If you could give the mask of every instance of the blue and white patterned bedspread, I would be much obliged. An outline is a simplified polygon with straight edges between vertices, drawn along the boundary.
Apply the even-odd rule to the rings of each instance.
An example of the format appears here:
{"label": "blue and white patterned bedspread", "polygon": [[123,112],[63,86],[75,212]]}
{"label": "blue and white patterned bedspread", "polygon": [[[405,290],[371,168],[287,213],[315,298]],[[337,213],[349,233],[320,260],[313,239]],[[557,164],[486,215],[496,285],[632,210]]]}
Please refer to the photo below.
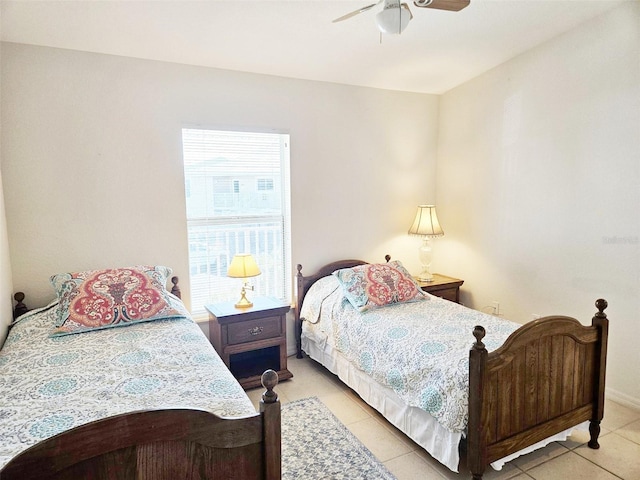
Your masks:
{"label": "blue and white patterned bedspread", "polygon": [[26,315],[11,329],[0,355],[0,468],[21,451],[40,441],[70,428],[113,415],[140,410],[166,408],[191,408],[209,411],[222,416],[242,416],[256,413],[253,405],[195,322],[189,318],[156,321],[53,338],[48,337],[54,327],[56,305],[45,311]]}
{"label": "blue and white patterned bedspread", "polygon": [[306,320],[303,324],[303,334],[319,342],[329,342],[351,362],[374,378],[377,382],[393,389],[408,405],[421,408],[431,414],[444,428],[457,433],[464,432],[468,419],[469,350],[475,340],[472,334],[474,326],[481,325],[486,329],[485,345],[490,352],[503,344],[507,337],[521,325],[432,296],[426,301],[390,305],[360,313],[345,298],[335,276],[329,276],[316,282],[306,295],[300,315]]}

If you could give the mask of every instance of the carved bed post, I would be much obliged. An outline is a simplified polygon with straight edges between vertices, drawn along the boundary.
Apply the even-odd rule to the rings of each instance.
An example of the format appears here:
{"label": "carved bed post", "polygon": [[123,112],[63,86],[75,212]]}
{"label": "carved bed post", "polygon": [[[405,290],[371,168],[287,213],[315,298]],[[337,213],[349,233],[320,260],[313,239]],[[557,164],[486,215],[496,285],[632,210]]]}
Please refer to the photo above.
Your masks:
{"label": "carved bed post", "polygon": [[469,417],[467,443],[468,447],[468,467],[472,474],[473,480],[481,480],[485,469],[486,447],[486,441],[483,429],[482,416],[483,393],[485,378],[487,357],[488,353],[482,341],[486,333],[485,329],[481,326],[476,326],[473,331],[473,334],[476,339],[470,351],[469,360]]}
{"label": "carved bed post", "polygon": [[300,310],[302,305],[303,295],[304,290],[303,287],[303,277],[301,272],[302,268],[302,264],[297,264],[296,285],[296,296],[295,319],[295,327],[296,349],[296,358],[303,359],[301,344],[302,325],[302,321],[300,317]]}
{"label": "carved bed post", "polygon": [[594,383],[594,404],[593,415],[589,425],[590,439],[588,446],[593,449],[599,449],[598,439],[600,432],[600,423],[603,417],[605,386],[606,361],[608,332],[608,326],[609,322],[607,316],[604,312],[608,305],[607,301],[603,299],[599,299],[594,303],[598,310],[592,319],[592,326],[599,330],[599,337],[601,340],[597,347],[599,349],[598,360],[599,365],[595,366],[599,374]]}
{"label": "carved bed post", "polygon": [[25,295],[23,292],[18,292],[14,295],[14,299],[17,303],[14,308],[13,313],[13,320],[17,319],[21,315],[27,312],[29,310],[23,302]]}
{"label": "carved bed post", "polygon": [[264,433],[265,477],[266,480],[281,480],[281,411],[280,404],[277,393],[273,390],[278,382],[278,374],[273,370],[267,370],[262,375],[261,381],[263,386],[266,390],[263,394],[260,403],[260,413],[262,413]]}
{"label": "carved bed post", "polygon": [[181,298],[181,291],[179,285],[178,287],[179,277],[175,276],[171,277],[171,281],[173,285],[171,289],[171,293],[176,296],[176,297]]}

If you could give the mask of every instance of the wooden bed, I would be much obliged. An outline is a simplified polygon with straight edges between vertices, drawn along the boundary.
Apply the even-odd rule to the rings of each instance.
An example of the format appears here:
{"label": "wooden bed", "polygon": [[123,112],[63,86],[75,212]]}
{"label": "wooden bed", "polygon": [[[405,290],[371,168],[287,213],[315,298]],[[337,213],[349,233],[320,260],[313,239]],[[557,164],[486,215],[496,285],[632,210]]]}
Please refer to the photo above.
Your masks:
{"label": "wooden bed", "polygon": [[[207,411],[191,409],[173,409],[138,411],[109,417],[79,426],[49,438],[23,451],[8,462],[0,472],[1,480],[56,479],[170,480],[181,479],[257,479],[276,480],[281,478],[281,416],[280,403],[274,389],[279,380],[275,371],[269,370],[262,375],[262,383],[266,390],[262,396],[259,413],[243,417],[221,417]],[[16,314],[25,313],[24,295],[20,293],[15,296],[18,302]],[[173,277],[173,293],[179,295],[177,277]]]}
{"label": "wooden bed", "polygon": [[[485,334],[483,326],[478,326],[470,333],[469,372],[469,419],[467,429],[467,466],[475,480],[481,480],[487,465],[554,435],[589,420],[590,439],[588,446],[597,450],[601,421],[603,417],[608,321],[605,312],[607,301],[600,299],[595,302],[598,311],[593,318],[591,326],[584,326],[575,319],[562,316],[550,316],[530,322],[517,329],[500,347],[489,354],[482,341]],[[300,310],[307,291],[315,282],[336,270],[365,264],[367,262],[351,259],[329,263],[312,275],[302,276],[302,265],[297,265],[297,303],[295,312],[298,358],[302,358],[301,340],[302,328]]]}

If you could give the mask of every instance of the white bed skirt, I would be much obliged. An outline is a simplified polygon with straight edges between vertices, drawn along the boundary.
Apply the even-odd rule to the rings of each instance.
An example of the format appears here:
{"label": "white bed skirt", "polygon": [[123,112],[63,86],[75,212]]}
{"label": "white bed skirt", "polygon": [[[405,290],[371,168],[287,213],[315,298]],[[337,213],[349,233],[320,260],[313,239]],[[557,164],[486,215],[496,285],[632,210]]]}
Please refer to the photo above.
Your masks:
{"label": "white bed skirt", "polygon": [[[463,435],[451,432],[443,427],[428,413],[420,408],[408,406],[393,390],[378,383],[348,361],[325,340],[322,346],[303,334],[302,339],[302,349],[311,358],[321,364],[357,393],[366,402],[378,411],[391,423],[429,453],[434,458],[454,472],[458,472],[459,460],[459,445]],[[552,442],[566,440],[573,430],[588,430],[588,421],[555,435],[491,464],[495,470],[501,470],[505,463],[523,455],[543,447]]]}

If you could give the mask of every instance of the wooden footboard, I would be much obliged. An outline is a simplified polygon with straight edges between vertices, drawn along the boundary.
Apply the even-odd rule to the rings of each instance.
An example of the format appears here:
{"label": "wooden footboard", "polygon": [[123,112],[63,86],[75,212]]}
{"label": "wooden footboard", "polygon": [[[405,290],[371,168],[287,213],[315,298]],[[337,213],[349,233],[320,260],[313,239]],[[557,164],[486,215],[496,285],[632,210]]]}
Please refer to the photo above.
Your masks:
{"label": "wooden footboard", "polygon": [[470,352],[470,374],[468,444],[468,465],[474,479],[481,479],[488,464],[585,421],[590,421],[590,448],[599,448],[598,439],[603,412],[608,323],[604,310],[607,306],[606,300],[598,300],[595,305],[598,309],[590,327],[585,327],[576,320],[568,317],[548,317],[526,324],[511,335],[499,349],[488,354],[482,341],[486,331],[479,326],[474,329],[475,342]]}
{"label": "wooden footboard", "polygon": [[52,480],[102,479],[125,480],[156,480],[234,478],[250,480],[256,479],[277,480],[281,479],[281,457],[280,404],[273,389],[278,381],[276,373],[271,370],[263,373],[263,385],[267,389],[262,398],[259,414],[241,418],[222,418],[206,411],[177,409],[135,412],[111,417],[84,425],[60,434],[33,446],[12,459],[0,472],[1,480],[27,480],[31,479]]}

